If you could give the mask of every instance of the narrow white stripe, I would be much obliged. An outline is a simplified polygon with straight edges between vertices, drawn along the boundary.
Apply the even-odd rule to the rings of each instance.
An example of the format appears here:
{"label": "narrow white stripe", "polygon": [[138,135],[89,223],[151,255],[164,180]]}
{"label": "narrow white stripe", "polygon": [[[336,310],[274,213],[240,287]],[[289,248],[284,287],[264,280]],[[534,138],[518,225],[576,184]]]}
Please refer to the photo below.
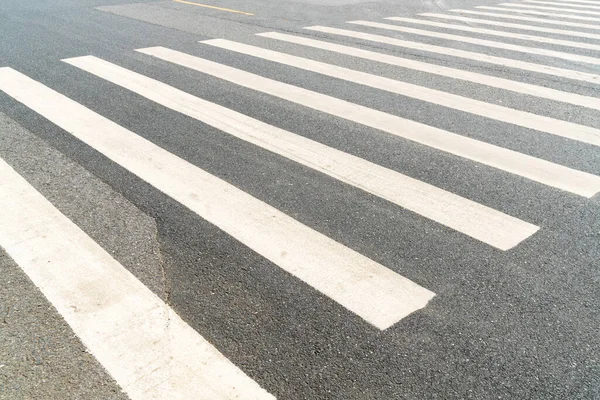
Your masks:
{"label": "narrow white stripe", "polygon": [[94,57],[82,57],[64,61],[128,89],[155,102],[194,118],[241,139],[288,158],[385,199],[444,225],[498,248],[505,250],[530,236],[537,227],[487,207],[367,161],[259,121],[204,100],[157,81]]}
{"label": "narrow white stripe", "polygon": [[600,9],[600,6],[596,5],[597,6],[588,5],[572,4],[568,4],[556,2],[543,1],[529,0],[523,0],[523,3],[541,4],[550,5],[554,5],[568,7],[574,7],[586,9],[596,9],[596,10]]}
{"label": "narrow white stripe", "polygon": [[[459,12],[457,13],[487,16],[498,18],[512,19],[516,20],[533,22],[545,24],[566,26],[594,30],[600,30],[600,25],[585,24],[576,22],[553,20],[548,19],[508,14],[502,14],[478,11],[456,9],[447,11],[452,12]],[[505,8],[489,7],[489,9],[507,11]],[[584,32],[576,32],[579,34]]]}
{"label": "narrow white stripe", "polygon": [[425,87],[399,81],[308,59],[257,47],[234,42],[222,39],[215,39],[201,42],[209,45],[252,56],[344,80],[427,102],[484,117],[587,143],[600,146],[600,130],[590,127],[576,124],[505,107]]}
{"label": "narrow white stripe", "polygon": [[600,75],[565,69],[494,56],[451,48],[407,41],[395,38],[342,29],[317,26],[304,28],[309,30],[338,35],[407,48],[471,60],[539,73],[596,84],[600,84]]}
{"label": "narrow white stripe", "polygon": [[517,45],[475,38],[438,32],[411,28],[400,26],[367,21],[349,21],[348,23],[352,24],[408,33],[437,38],[473,44],[483,46],[508,50],[525,53],[557,58],[567,60],[573,62],[580,62],[597,65],[600,65],[600,59],[596,58],[544,49],[528,47]]}
{"label": "narrow white stripe", "polygon": [[[571,9],[566,9],[557,7],[537,6],[525,4],[501,3],[498,5],[509,7],[525,8],[530,9],[534,9],[554,11],[567,12],[579,14],[590,15],[600,15],[600,12],[583,10]],[[562,17],[565,18],[564,14]]]}
{"label": "narrow white stripe", "polygon": [[[48,299],[90,351],[132,400],[193,399],[207,400],[241,398],[266,400],[275,398],[262,389],[181,319],[171,308],[155,295],[39,193],[4,161],[0,160],[0,244]],[[2,71],[1,79],[20,78]],[[31,87],[34,91],[31,96],[43,94]],[[61,104],[55,104],[57,113]]]}
{"label": "narrow white stripe", "polygon": [[0,89],[92,147],[112,160],[198,214],[281,268],[305,282],[380,329],[385,329],[411,313],[424,307],[435,294],[377,263],[317,232],[276,209],[163,149],[58,93],[9,68],[0,69]]}
{"label": "narrow white stripe", "polygon": [[[478,24],[504,27],[525,30],[548,33],[569,36],[600,40],[600,34],[595,34],[570,30],[558,29],[535,26],[487,20],[451,15],[432,13],[425,13],[419,15],[434,18],[452,20]],[[453,11],[460,11],[458,10],[450,10]],[[487,14],[486,12],[481,14]]]}
{"label": "narrow white stripe", "polygon": [[308,38],[290,35],[277,32],[269,32],[256,35],[273,39],[330,51],[337,53],[392,65],[447,77],[454,79],[458,79],[514,92],[566,103],[593,109],[600,111],[600,99],[561,91],[553,89],[477,73],[464,70],[451,68],[442,66],[371,51]]}
{"label": "narrow white stripe", "polygon": [[600,2],[598,1],[579,0],[561,0],[561,3],[576,3],[591,4],[600,5]]}
{"label": "narrow white stripe", "polygon": [[242,86],[266,93],[323,112],[361,124],[444,151],[546,184],[558,188],[589,197],[600,190],[600,177],[585,173],[506,149],[372,109],[260,76],[173,50],[159,47],[136,50],[137,51],[199,71]]}
{"label": "narrow white stripe", "polygon": [[[474,8],[492,10],[507,12],[512,12],[524,14],[538,15],[543,16],[547,16],[556,18],[571,19],[585,21],[600,22],[600,18],[592,17],[579,16],[575,15],[559,14],[545,12],[541,11],[520,9],[502,8],[498,7],[482,6],[478,6]],[[600,26],[596,27],[600,29]]]}

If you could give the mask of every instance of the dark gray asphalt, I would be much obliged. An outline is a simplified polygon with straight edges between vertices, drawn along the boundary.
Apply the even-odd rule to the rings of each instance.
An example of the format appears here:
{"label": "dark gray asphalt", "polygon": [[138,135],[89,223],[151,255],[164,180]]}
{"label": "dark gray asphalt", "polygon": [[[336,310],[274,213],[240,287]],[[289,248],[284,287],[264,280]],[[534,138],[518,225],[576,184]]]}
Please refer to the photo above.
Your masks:
{"label": "dark gray asphalt", "polygon": [[[253,12],[251,17],[177,3],[122,0],[1,0],[0,5],[0,66],[11,66],[308,225],[438,294],[428,306],[381,333],[336,303],[296,279],[163,194],[0,92],[0,155],[143,282],[163,298],[204,337],[278,399],[600,399],[600,197],[586,199],[557,190],[402,139],[151,58],[132,50],[152,46],[168,47],[572,167],[600,176],[599,148],[299,70],[198,44],[199,40],[223,37],[540,114],[600,128],[598,112],[325,52],[256,37],[255,33],[277,30],[313,36],[300,28],[312,25],[341,27],[600,74],[599,67],[410,35],[349,26],[344,21],[361,19],[380,22],[385,17],[496,3],[484,0],[457,0],[446,2],[274,1],[218,0],[218,6]],[[59,61],[65,58],[85,55],[97,56],[255,118],[398,171],[540,226],[539,232],[509,252],[500,251],[394,205],[162,107]],[[69,364],[72,352],[82,347],[73,336],[57,345],[57,354],[42,363],[46,376],[20,377],[33,361],[19,353],[39,337],[57,338],[67,330],[59,321],[22,336],[20,326],[31,326],[31,315],[45,321],[52,312],[45,303],[42,310],[21,309],[19,326],[0,323],[0,399],[119,398],[117,386],[89,358],[89,376]],[[332,41],[587,95],[600,97],[600,87],[383,45],[327,36]],[[19,300],[19,292],[35,291],[10,261],[0,257],[0,312]],[[62,383],[69,370],[74,380],[91,382],[86,393],[64,382],[65,392],[42,391],[44,380]],[[490,37],[498,41],[565,51],[561,47]]]}

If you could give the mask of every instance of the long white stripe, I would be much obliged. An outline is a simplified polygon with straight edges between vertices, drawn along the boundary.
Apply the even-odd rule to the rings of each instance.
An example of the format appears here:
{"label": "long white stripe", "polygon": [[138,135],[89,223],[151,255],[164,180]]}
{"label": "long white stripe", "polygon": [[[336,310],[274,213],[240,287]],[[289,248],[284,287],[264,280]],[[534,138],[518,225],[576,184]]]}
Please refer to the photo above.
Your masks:
{"label": "long white stripe", "polygon": [[199,120],[225,132],[357,187],[451,228],[503,250],[530,236],[534,226],[487,207],[367,161],[286,131],[261,122],[218,105],[206,101],[160,82],[99,59],[90,56],[65,60],[66,62],[121,86],[162,105]]}
{"label": "long white stripe", "polygon": [[136,50],[168,61],[259,91],[323,112],[358,123],[447,152],[543,183],[551,186],[589,197],[600,190],[600,177],[555,164],[516,152],[439,129],[325,95],[266,78],[221,64],[206,60],[173,50],[159,47]]}
{"label": "long white stripe", "polygon": [[557,58],[567,60],[573,62],[580,62],[597,65],[600,65],[600,59],[598,58],[576,55],[578,54],[567,53],[544,49],[528,47],[517,45],[475,38],[432,31],[411,28],[395,25],[386,24],[368,21],[349,21],[348,23],[388,30],[409,33],[424,36],[438,38],[483,46],[508,50],[525,53]]}
{"label": "long white stripe", "polygon": [[600,9],[600,6],[596,5],[597,6],[588,5],[572,4],[568,4],[556,2],[543,1],[529,0],[523,0],[523,3],[540,4],[549,5],[553,5],[569,7],[574,7],[586,9],[596,9],[596,10]]}
{"label": "long white stripe", "polygon": [[493,104],[433,89],[341,67],[283,53],[221,39],[215,39],[201,42],[217,47],[256,57],[344,80],[427,102],[484,117],[591,144],[600,146],[600,130],[590,127],[559,120]]}
{"label": "long white stripe", "polygon": [[[478,11],[458,9],[453,10],[447,10],[450,12],[456,12],[466,14],[488,16],[496,18],[512,19],[516,20],[533,22],[545,24],[566,26],[586,29],[595,30],[600,30],[600,25],[585,24],[576,22],[553,20],[548,19],[508,14],[502,14]],[[505,8],[489,7],[489,9],[507,11]],[[577,31],[576,34],[584,34],[585,33]]]}
{"label": "long white stripe", "polygon": [[[186,323],[168,306],[39,193],[4,161],[0,160],[0,244],[48,299],[90,351],[132,400],[193,399],[207,400],[240,398],[262,400],[274,400],[273,396],[262,389]],[[14,76],[2,73],[2,79]]]}
{"label": "long white stripe", "polygon": [[[537,6],[525,4],[504,3],[498,4],[507,7],[512,7],[532,9],[547,10],[552,11],[569,12],[578,14],[591,15],[600,15],[600,12],[583,10],[571,9],[566,9],[557,7]],[[563,18],[566,16],[562,16]]]}
{"label": "long white stripe", "polygon": [[481,9],[494,10],[506,12],[512,12],[524,14],[538,15],[543,16],[547,16],[556,18],[571,19],[585,21],[600,22],[600,18],[593,17],[589,17],[574,15],[562,14],[558,14],[540,11],[533,10],[504,8],[487,6],[478,6],[474,8]]}
{"label": "long white stripe", "polygon": [[591,4],[600,5],[600,2],[598,1],[580,0],[561,0],[561,3],[576,3]]}
{"label": "long white stripe", "polygon": [[467,81],[524,94],[598,110],[600,111],[600,99],[561,91],[550,88],[525,83],[463,70],[437,65],[362,49],[318,40],[274,32],[256,34],[260,36],[292,43],[335,52],[342,54],[397,66],[456,79]]}
{"label": "long white stripe", "polygon": [[171,197],[289,273],[297,277],[380,329],[385,329],[411,313],[424,307],[434,294],[379,264],[319,233],[263,202],[161,148],[77,103],[9,68],[0,69],[0,89],[84,142],[153,186]]}
{"label": "long white stripe", "polygon": [[600,75],[565,69],[494,56],[451,48],[407,41],[395,38],[342,29],[318,26],[303,28],[309,30],[338,35],[385,44],[456,57],[487,63],[539,73],[596,84],[600,84]]}
{"label": "long white stripe", "polygon": [[[451,15],[432,13],[422,13],[421,16],[471,23],[496,26],[525,30],[548,33],[569,36],[593,39],[600,40],[600,34],[595,34],[570,30],[558,29],[550,28],[528,25],[488,20]],[[458,10],[450,10],[453,11],[460,11]],[[487,14],[486,12],[481,14]]]}

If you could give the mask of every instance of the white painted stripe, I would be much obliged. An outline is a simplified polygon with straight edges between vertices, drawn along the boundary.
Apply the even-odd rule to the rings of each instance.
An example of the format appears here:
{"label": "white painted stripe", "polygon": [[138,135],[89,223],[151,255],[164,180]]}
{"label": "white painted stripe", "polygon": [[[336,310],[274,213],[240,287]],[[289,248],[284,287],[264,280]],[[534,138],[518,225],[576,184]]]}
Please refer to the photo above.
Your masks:
{"label": "white painted stripe", "polygon": [[572,4],[568,4],[556,2],[543,1],[529,0],[523,0],[523,3],[539,4],[550,5],[554,5],[568,7],[574,7],[586,9],[596,9],[596,10],[600,9],[600,6],[596,5],[597,6],[588,5]]}
{"label": "white painted stripe", "polygon": [[565,69],[494,56],[452,48],[407,41],[395,38],[342,29],[318,26],[303,28],[309,30],[332,34],[396,46],[466,59],[513,68],[570,79],[596,84],[600,84],[600,75]]}
{"label": "white painted stripe", "polygon": [[600,65],[600,59],[598,58],[576,55],[578,54],[567,53],[544,49],[528,47],[500,42],[444,33],[411,28],[395,25],[386,24],[368,21],[350,21],[347,23],[363,26],[414,34],[429,37],[439,38],[454,41],[507,50],[562,59],[573,62],[580,62],[597,65]]}
{"label": "white painted stripe", "polygon": [[[132,400],[193,399],[227,399],[238,398],[262,400],[274,399],[182,320],[175,312],[57,209],[4,161],[0,160],[0,244],[60,313],[83,343]],[[3,70],[0,80],[21,78]],[[60,112],[60,103],[47,106]],[[34,91],[31,96],[44,95],[31,86]]]}
{"label": "white painted stripe", "polygon": [[[557,7],[537,6],[526,4],[502,3],[498,5],[509,7],[525,8],[532,9],[544,10],[553,11],[567,12],[579,14],[590,15],[600,15],[600,12],[583,10],[571,9],[566,9]],[[562,17],[565,18],[564,14]]]}
{"label": "white painted stripe", "polygon": [[179,90],[165,84],[94,57],[81,57],[64,61],[128,89],[157,103],[201,121],[225,132],[371,193],[495,247],[505,250],[530,236],[537,227],[487,207],[367,161],[259,121]]}
{"label": "white painted stripe", "polygon": [[379,264],[304,225],[276,209],[163,149],[58,93],[9,68],[0,69],[0,89],[164,193],[171,197],[289,273],[305,282],[380,329],[385,329],[411,313],[424,307],[434,294]]}
{"label": "white painted stripe", "polygon": [[590,127],[563,121],[473,99],[458,95],[379,76],[274,51],[221,39],[215,39],[201,42],[209,45],[275,62],[378,89],[476,115],[543,132],[595,145],[600,147],[600,130]]}
{"label": "white painted stripe", "polygon": [[600,2],[598,1],[579,0],[561,0],[561,3],[576,3],[591,4],[600,5]]}
{"label": "white painted stripe", "polygon": [[[561,35],[600,40],[600,34],[595,34],[570,30],[559,29],[543,27],[528,25],[488,20],[451,15],[432,13],[424,13],[419,15],[427,17],[451,20],[477,24],[497,26],[516,29],[533,31]],[[450,10],[453,11],[460,11],[458,10]],[[487,14],[486,12],[481,14]]]}
{"label": "white painted stripe", "polygon": [[559,14],[545,12],[541,11],[520,9],[502,8],[498,7],[484,6],[477,6],[478,9],[494,10],[506,12],[514,12],[524,14],[546,16],[555,18],[570,19],[585,21],[600,22],[600,18],[594,17],[588,17],[575,15]]}
{"label": "white painted stripe", "polygon": [[137,51],[199,71],[239,85],[259,91],[323,112],[361,124],[410,140],[478,162],[558,188],[589,197],[600,190],[600,177],[572,169],[516,152],[439,129],[325,95],[263,77],[224,65],[172,50],[160,47],[136,50]]}
{"label": "white painted stripe", "polygon": [[[487,16],[498,18],[512,19],[516,20],[533,22],[545,24],[567,26],[571,27],[595,30],[600,30],[600,26],[598,25],[586,24],[575,22],[555,20],[517,15],[492,13],[488,12],[477,11],[458,9],[448,10],[450,12],[459,12],[457,13]],[[504,11],[518,11],[516,10],[507,10],[503,8],[493,7],[489,7],[488,9]],[[578,34],[584,32],[577,32]]]}
{"label": "white painted stripe", "polygon": [[275,32],[256,34],[260,36],[334,52],[346,55],[397,66],[405,68],[471,82],[497,88],[556,101],[567,103],[600,111],[600,99],[561,91],[550,88],[525,83],[464,70],[451,68],[376,52],[353,47]]}

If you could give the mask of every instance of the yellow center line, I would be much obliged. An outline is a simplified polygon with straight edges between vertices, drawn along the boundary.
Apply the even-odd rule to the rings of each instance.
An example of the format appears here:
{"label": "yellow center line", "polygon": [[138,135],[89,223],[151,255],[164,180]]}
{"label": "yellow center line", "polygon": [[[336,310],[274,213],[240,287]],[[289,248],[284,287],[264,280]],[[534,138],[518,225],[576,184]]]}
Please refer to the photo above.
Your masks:
{"label": "yellow center line", "polygon": [[192,5],[219,10],[224,11],[242,14],[252,16],[255,15],[252,13],[236,10],[209,5],[192,2],[187,1],[183,0],[172,0],[175,2]]}

